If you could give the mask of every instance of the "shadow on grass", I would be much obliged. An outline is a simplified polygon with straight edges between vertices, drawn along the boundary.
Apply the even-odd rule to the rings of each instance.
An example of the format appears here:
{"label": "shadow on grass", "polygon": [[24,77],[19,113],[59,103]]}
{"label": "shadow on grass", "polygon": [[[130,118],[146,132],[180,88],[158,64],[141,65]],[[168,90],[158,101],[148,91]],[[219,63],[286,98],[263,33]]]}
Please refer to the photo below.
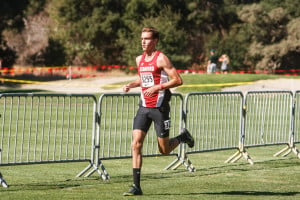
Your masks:
{"label": "shadow on grass", "polygon": [[[4,190],[0,190],[0,194],[1,192],[12,191],[21,191],[19,190],[25,191],[25,190],[29,191],[33,190],[37,191],[38,190],[42,191],[45,190],[62,189],[75,188],[84,186],[92,184],[94,184],[92,181],[94,180],[92,179],[68,179],[63,181],[49,182],[32,183],[26,184],[9,184],[9,188]],[[97,179],[93,179],[95,180],[97,181]]]}
{"label": "shadow on grass", "polygon": [[45,190],[62,189],[71,188],[80,187],[84,185],[82,184],[44,184],[38,183],[40,184],[35,184],[13,185],[9,185],[9,188],[5,190],[0,190],[0,194],[1,192],[12,191],[21,191],[19,190],[25,191],[25,190],[29,191],[34,190],[34,191],[41,190]]}
{"label": "shadow on grass", "polygon": [[187,194],[181,193],[176,194],[172,193],[154,194],[146,194],[145,196],[184,196],[188,196],[207,195],[219,195],[238,196],[295,196],[299,194],[300,194],[300,192],[278,192],[260,191],[228,191],[224,192],[208,192],[190,193],[185,193]]}
{"label": "shadow on grass", "polygon": [[[299,160],[293,157],[289,158],[279,159],[273,159],[261,161],[256,162],[254,166],[246,162],[242,163],[224,164],[217,166],[198,168],[196,167],[196,172],[190,172],[182,166],[175,170],[166,170],[160,171],[153,173],[144,173],[142,177],[145,179],[151,180],[172,179],[175,177],[186,177],[184,178],[203,177],[230,173],[241,172],[252,172],[259,171],[263,169],[274,169],[290,167],[297,166],[299,165]],[[107,170],[111,177],[111,182],[118,183],[127,182],[132,179],[132,174],[114,176],[108,167]],[[97,179],[102,180],[98,176]]]}
{"label": "shadow on grass", "polygon": [[212,192],[190,193],[186,195],[204,195],[202,194],[211,195],[228,195],[232,196],[236,195],[247,196],[294,196],[300,194],[299,192],[278,192],[260,191],[229,191],[225,192]]}

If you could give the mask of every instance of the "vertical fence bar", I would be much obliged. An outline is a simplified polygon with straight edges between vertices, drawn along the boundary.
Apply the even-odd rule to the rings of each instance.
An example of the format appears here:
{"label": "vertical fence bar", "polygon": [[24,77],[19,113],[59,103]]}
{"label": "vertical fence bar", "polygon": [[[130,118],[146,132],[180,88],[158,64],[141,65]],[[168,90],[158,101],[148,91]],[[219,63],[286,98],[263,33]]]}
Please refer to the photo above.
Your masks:
{"label": "vertical fence bar", "polygon": [[294,114],[295,112],[294,125],[294,139],[295,143],[300,143],[300,91],[296,91],[295,94],[295,109]]}

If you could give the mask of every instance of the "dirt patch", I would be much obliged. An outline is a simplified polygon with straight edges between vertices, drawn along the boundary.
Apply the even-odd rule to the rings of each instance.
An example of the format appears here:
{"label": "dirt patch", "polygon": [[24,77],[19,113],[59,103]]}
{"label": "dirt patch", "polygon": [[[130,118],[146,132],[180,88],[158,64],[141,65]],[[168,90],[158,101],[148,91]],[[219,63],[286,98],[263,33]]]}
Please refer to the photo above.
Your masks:
{"label": "dirt patch", "polygon": [[107,76],[109,77],[105,77],[83,78],[79,79],[63,80],[47,82],[42,84],[23,84],[21,85],[21,89],[31,89],[46,90],[51,92],[62,93],[73,93],[77,94],[82,93],[111,93],[118,92],[118,93],[122,92],[122,86],[117,85],[116,87],[112,87],[111,89],[103,89],[102,87],[110,84],[135,80],[137,76]]}

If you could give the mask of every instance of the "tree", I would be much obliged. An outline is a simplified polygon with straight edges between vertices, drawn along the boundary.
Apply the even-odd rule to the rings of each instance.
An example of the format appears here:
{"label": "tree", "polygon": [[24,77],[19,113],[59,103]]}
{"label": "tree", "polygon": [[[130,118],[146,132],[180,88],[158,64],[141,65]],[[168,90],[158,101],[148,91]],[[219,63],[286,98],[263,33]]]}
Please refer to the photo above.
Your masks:
{"label": "tree", "polygon": [[[245,4],[239,1],[223,0],[225,1],[214,1],[210,0],[200,1],[192,1],[187,1],[188,14],[185,21],[189,24],[185,29],[190,31],[189,46],[193,56],[193,62],[204,65],[206,65],[209,54],[209,50],[213,48],[217,50],[217,54],[227,53],[232,59],[230,65],[231,70],[234,69],[248,68],[245,61],[245,53],[247,52],[249,41],[249,35],[245,33],[244,28],[236,12]],[[199,68],[203,69],[200,65]],[[245,2],[249,3],[250,1]]]}
{"label": "tree", "polygon": [[190,61],[191,57],[186,51],[187,48],[188,34],[180,25],[180,21],[182,18],[180,14],[172,12],[171,6],[166,6],[162,8],[159,8],[159,3],[152,1],[147,1],[143,2],[135,0],[131,0],[127,5],[123,18],[126,28],[122,29],[119,33],[120,38],[118,42],[121,44],[123,49],[122,54],[123,62],[128,64],[130,66],[136,66],[135,60],[136,56],[141,55],[140,36],[142,28],[146,26],[150,26],[154,27],[160,31],[160,40],[158,44],[158,49],[159,49],[169,56],[174,65],[178,68],[186,68],[186,64]]}
{"label": "tree", "polygon": [[[297,32],[294,27],[294,24],[297,24],[297,20],[293,21],[289,23],[289,18],[288,11],[281,7],[272,8],[267,12],[267,10],[263,8],[261,4],[254,4],[249,6],[245,6],[240,13],[240,17],[245,23],[250,25],[250,33],[253,37],[249,50],[250,59],[255,66],[256,69],[265,70],[272,72],[277,69],[282,68],[286,68],[285,64],[282,62],[284,57],[289,54],[296,59],[298,54],[299,57],[299,52],[297,53],[297,49],[299,46],[299,42],[289,35],[293,35],[293,31]],[[294,61],[289,63],[295,63]]]}
{"label": "tree", "polygon": [[[21,28],[22,30],[23,24],[22,19],[24,15],[23,11],[26,7],[28,2],[25,0],[2,0],[0,4],[0,33],[7,29],[16,29],[18,32]],[[12,66],[15,62],[16,58],[17,58],[15,50],[8,45],[7,43],[8,42],[3,39],[2,34],[0,34],[0,56],[3,60],[3,66],[8,67]]]}
{"label": "tree", "polygon": [[59,40],[64,47],[68,57],[67,59],[69,64],[87,65],[92,64],[96,65],[103,64],[110,64],[113,62],[118,62],[119,52],[118,46],[116,43],[118,28],[122,26],[121,24],[120,15],[124,6],[123,1],[113,2],[115,1],[108,1],[88,0],[84,1],[68,0],[54,0],[51,5],[49,12],[52,18],[56,20],[57,24],[53,28],[52,36],[54,40]]}
{"label": "tree", "polygon": [[121,0],[117,1],[103,0],[87,0],[83,1],[73,0],[3,0],[0,4],[0,56],[13,54],[7,63],[42,65],[109,65],[113,64],[128,65],[135,65],[135,57],[141,53],[140,44],[140,32],[143,26],[155,26],[161,33],[161,38],[158,47],[170,57],[176,67],[184,69],[188,68],[196,63],[198,68],[200,64],[206,64],[209,49],[214,48],[219,53],[227,53],[231,59],[230,66],[232,70],[245,69],[262,69],[272,71],[279,68],[294,68],[299,62],[299,42],[298,33],[300,10],[299,11],[300,2],[292,0],[179,0]]}

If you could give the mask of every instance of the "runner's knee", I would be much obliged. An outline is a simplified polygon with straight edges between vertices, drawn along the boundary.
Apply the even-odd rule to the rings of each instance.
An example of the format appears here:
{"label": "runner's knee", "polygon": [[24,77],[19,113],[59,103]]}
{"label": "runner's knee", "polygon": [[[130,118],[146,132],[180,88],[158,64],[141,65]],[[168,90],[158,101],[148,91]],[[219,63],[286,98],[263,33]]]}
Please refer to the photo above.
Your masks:
{"label": "runner's knee", "polygon": [[142,142],[138,141],[132,141],[131,146],[132,150],[135,151],[141,151],[143,145]]}

